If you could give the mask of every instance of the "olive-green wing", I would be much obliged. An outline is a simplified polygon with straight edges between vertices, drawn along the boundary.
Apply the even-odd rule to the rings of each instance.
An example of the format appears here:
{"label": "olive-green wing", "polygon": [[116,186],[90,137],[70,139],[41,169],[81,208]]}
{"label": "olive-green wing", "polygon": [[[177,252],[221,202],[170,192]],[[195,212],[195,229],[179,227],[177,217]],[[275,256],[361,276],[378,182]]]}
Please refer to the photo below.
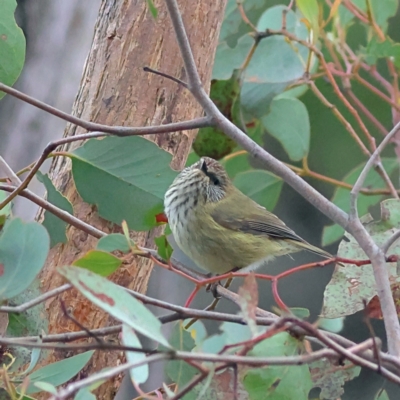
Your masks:
{"label": "olive-green wing", "polygon": [[298,243],[299,247],[324,257],[329,258],[333,257],[329,253],[310,244],[300,237],[292,230],[286,226],[284,222],[261,206],[257,205],[253,213],[249,213],[235,205],[228,207],[226,205],[219,207],[217,206],[211,215],[215,222],[221,226],[227,229],[238,231],[255,235],[262,235],[267,236],[272,239],[281,240],[290,240]]}
{"label": "olive-green wing", "polygon": [[262,235],[277,239],[288,239],[300,242],[304,242],[304,240],[288,227],[277,217],[275,215],[260,207],[261,211],[260,213],[247,215],[245,218],[238,216],[235,212],[235,215],[222,209],[222,207],[217,209],[211,214],[215,222],[227,229],[238,231],[255,235]]}

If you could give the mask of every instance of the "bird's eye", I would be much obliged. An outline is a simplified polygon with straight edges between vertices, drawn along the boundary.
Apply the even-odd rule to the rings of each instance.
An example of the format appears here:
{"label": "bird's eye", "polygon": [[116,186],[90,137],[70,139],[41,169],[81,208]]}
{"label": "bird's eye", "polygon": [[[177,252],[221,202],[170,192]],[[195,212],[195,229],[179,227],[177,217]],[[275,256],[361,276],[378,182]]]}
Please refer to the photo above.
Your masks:
{"label": "bird's eye", "polygon": [[214,185],[219,185],[220,183],[220,181],[214,173],[210,173],[210,171],[207,175],[210,179]]}

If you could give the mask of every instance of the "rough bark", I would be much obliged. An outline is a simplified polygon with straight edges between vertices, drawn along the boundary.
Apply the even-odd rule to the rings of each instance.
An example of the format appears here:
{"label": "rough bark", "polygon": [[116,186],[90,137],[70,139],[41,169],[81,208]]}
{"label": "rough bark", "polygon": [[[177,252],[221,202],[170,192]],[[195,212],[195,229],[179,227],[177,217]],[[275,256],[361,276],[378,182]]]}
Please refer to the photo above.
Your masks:
{"label": "rough bark", "polygon": [[[156,2],[159,14],[156,20],[150,15],[144,0],[132,0],[120,1],[104,0],[101,4],[93,42],[85,67],[77,98],[73,107],[73,114],[88,120],[110,125],[138,126],[158,124],[179,121],[201,116],[202,111],[187,91],[171,81],[143,72],[142,67],[148,66],[185,80],[185,73],[171,24],[163,2]],[[219,30],[224,10],[225,0],[180,1],[180,6],[202,80],[208,88]],[[42,291],[48,291],[64,282],[55,269],[59,266],[69,264],[95,246],[95,240],[82,232],[70,227],[67,233],[69,239],[67,245],[59,245],[52,249],[41,277]],[[52,166],[51,173],[56,185],[73,204],[76,216],[106,232],[113,231],[112,224],[98,217],[95,208],[83,202],[76,192],[70,173],[70,162],[60,157]],[[74,291],[70,291],[61,296],[67,307],[78,320],[88,328],[96,328],[112,324],[112,319]],[[133,258],[111,277],[114,282],[145,293],[152,266],[146,259]],[[195,131],[154,136],[148,138],[174,154],[172,166],[178,170],[184,165]],[[79,329],[61,313],[59,297],[49,301],[46,305],[50,333],[73,331]],[[106,366],[116,365],[123,357],[123,353],[97,352],[83,374],[89,374]],[[119,378],[112,382],[102,385],[97,393],[98,399],[112,399],[119,385]],[[153,239],[159,232],[133,232],[135,242],[148,247],[153,247]],[[54,352],[45,362],[53,362],[68,356],[65,352]],[[65,135],[69,136],[82,133],[82,129],[68,125]]]}

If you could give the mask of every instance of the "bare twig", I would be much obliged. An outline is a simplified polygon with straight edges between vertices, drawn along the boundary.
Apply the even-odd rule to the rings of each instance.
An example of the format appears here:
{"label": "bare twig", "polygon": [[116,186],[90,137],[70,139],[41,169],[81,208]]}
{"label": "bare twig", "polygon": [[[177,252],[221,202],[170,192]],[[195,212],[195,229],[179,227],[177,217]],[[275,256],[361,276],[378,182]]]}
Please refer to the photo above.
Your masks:
{"label": "bare twig", "polygon": [[45,301],[50,298],[54,297],[63,292],[73,287],[69,284],[65,284],[45,293],[29,301],[18,306],[0,306],[0,312],[9,313],[18,313],[23,312]]}
{"label": "bare twig", "polygon": [[[50,212],[69,224],[99,239],[104,236],[107,234],[90,225],[84,222],[65,211],[57,207],[40,197],[36,195],[27,189],[24,189],[20,194],[21,196],[26,198],[30,200],[44,209]],[[15,186],[0,184],[0,190],[11,192],[17,188]]]}
{"label": "bare twig", "polygon": [[385,254],[386,254],[389,249],[400,237],[400,229],[393,233],[393,234],[381,247],[382,252]]}

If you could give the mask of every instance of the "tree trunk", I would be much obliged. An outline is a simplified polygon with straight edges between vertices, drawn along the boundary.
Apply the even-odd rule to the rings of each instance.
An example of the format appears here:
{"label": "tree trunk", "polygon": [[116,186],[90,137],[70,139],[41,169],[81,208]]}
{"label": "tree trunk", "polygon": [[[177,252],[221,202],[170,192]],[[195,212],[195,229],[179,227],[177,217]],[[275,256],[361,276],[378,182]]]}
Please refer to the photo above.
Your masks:
{"label": "tree trunk", "polygon": [[[151,16],[144,0],[128,0],[116,2],[105,0],[101,4],[92,46],[85,66],[80,88],[73,109],[73,114],[87,120],[110,125],[139,126],[181,121],[201,116],[203,112],[187,90],[171,81],[143,71],[144,65],[185,80],[185,72],[170,20],[163,2],[156,2],[158,16],[156,20]],[[225,4],[225,0],[198,0],[194,1],[181,1],[180,7],[202,81],[208,88]],[[49,333],[64,332],[79,330],[72,322],[63,316],[59,306],[61,297],[66,306],[79,321],[91,330],[114,323],[111,318],[73,290],[49,301],[46,305],[49,322]],[[57,267],[69,264],[95,246],[96,240],[71,226],[67,233],[69,243],[52,248],[41,277],[42,291],[46,292],[64,283],[56,271]],[[82,202],[75,189],[70,172],[70,162],[65,158],[58,158],[51,167],[51,175],[57,187],[73,203],[75,216],[106,232],[112,231],[112,224],[98,217],[94,207]],[[153,265],[146,259],[134,258],[110,277],[116,283],[144,293]],[[176,169],[181,169],[185,163],[195,132],[183,132],[165,135],[154,135],[148,138],[174,154],[172,166]],[[105,367],[115,365],[123,358],[123,354],[115,352],[97,352],[84,372],[86,375]],[[114,381],[101,386],[97,393],[98,399],[112,399],[121,381],[118,376]],[[148,247],[153,247],[153,238],[161,232],[157,229],[150,232],[133,232],[135,243]],[[65,352],[54,352],[45,362],[53,362],[68,356]],[[68,125],[65,135],[70,136],[85,132],[80,128]],[[70,150],[78,145],[74,144],[63,150]]]}

